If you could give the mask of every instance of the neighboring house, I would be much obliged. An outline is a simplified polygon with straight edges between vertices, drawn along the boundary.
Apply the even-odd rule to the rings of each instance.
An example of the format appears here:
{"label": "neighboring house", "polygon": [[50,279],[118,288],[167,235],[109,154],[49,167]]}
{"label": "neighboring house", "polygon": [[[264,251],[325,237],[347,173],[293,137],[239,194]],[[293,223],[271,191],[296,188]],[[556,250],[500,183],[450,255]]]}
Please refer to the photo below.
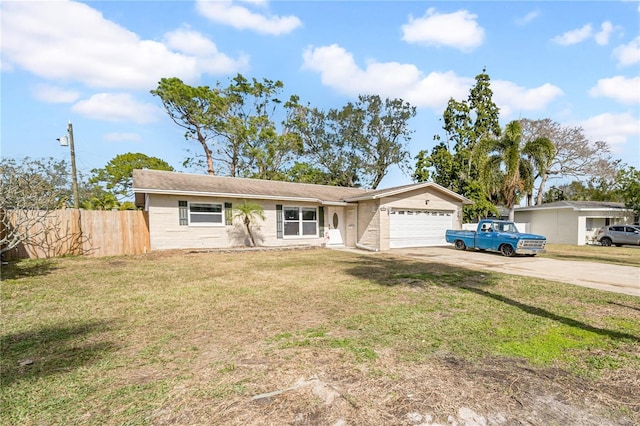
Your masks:
{"label": "neighboring house", "polygon": [[245,199],[259,203],[264,210],[265,219],[252,224],[257,245],[270,247],[300,245],[341,245],[376,250],[387,250],[392,248],[445,245],[445,229],[461,229],[462,206],[473,202],[434,183],[419,183],[379,190],[374,190],[251,179],[189,174],[152,170],[133,170],[133,186],[137,205],[148,211],[151,250],[197,248],[223,248],[248,245],[248,237],[239,219],[233,219],[233,207]]}
{"label": "neighboring house", "polygon": [[527,207],[516,207],[515,212],[515,222],[528,224],[527,232],[544,235],[550,243],[584,245],[592,242],[596,232],[600,227],[612,224],[630,224],[634,222],[634,214],[632,210],[625,208],[624,203],[588,201],[557,201],[540,205]]}

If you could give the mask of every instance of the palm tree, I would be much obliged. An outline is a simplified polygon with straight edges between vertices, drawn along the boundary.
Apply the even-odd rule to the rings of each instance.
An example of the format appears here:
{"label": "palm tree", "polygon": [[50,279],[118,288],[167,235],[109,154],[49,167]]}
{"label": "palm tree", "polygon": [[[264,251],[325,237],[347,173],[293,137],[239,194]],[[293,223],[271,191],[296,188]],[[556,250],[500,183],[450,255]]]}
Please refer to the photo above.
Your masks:
{"label": "palm tree", "polygon": [[233,208],[233,218],[241,218],[246,229],[251,242],[252,246],[256,246],[255,240],[251,230],[251,223],[256,221],[257,217],[258,218],[264,221],[265,220],[265,216],[263,208],[256,202],[248,202],[247,200],[243,200],[243,202],[240,206]]}
{"label": "palm tree", "polygon": [[522,194],[528,194],[532,192],[535,179],[539,171],[546,166],[554,151],[555,146],[548,138],[539,138],[522,144],[522,132],[520,122],[515,120],[507,124],[501,138],[482,141],[478,148],[476,155],[485,156],[480,167],[480,177],[488,192],[509,209],[509,219],[514,220],[514,207]]}

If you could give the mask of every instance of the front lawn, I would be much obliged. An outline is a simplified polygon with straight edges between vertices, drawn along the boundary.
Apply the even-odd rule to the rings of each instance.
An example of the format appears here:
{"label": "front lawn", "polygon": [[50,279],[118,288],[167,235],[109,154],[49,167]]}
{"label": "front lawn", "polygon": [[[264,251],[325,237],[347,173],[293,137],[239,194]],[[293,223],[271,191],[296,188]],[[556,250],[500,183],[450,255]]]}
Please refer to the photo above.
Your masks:
{"label": "front lawn", "polygon": [[617,264],[625,266],[631,266],[640,267],[640,247],[629,246],[617,247],[613,246],[607,247],[596,245],[583,245],[585,246],[572,245],[548,244],[547,247],[547,252],[541,256],[564,260],[587,261],[592,262]]}
{"label": "front lawn", "polygon": [[528,278],[474,271],[382,254],[361,254],[324,249],[195,253],[181,251],[99,259],[81,258],[23,261],[2,267],[1,423],[5,425],[264,424],[418,424],[429,419],[446,424],[449,415],[461,422],[470,411],[488,421],[504,419],[505,424],[632,424],[640,422],[640,298]]}

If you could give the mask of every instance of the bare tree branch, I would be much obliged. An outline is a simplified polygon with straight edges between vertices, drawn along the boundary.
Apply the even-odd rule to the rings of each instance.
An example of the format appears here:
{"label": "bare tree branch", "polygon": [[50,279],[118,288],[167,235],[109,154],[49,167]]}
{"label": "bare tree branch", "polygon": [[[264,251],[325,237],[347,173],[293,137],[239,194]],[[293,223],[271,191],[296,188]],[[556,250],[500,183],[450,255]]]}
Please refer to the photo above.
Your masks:
{"label": "bare tree branch", "polygon": [[561,177],[587,178],[595,176],[604,177],[614,177],[617,170],[618,162],[612,159],[609,145],[604,141],[590,141],[585,135],[582,127],[564,127],[551,119],[547,118],[542,120],[535,120],[521,119],[524,142],[543,137],[552,141],[556,147],[555,154],[547,169],[541,172],[539,176],[540,180],[538,187],[536,204],[542,204],[545,187],[549,179]]}
{"label": "bare tree branch", "polygon": [[34,239],[48,232],[49,227],[54,226],[48,219],[51,212],[68,201],[69,192],[60,185],[64,180],[66,166],[65,162],[56,162],[52,159],[46,160],[34,160],[26,158],[20,162],[10,159],[3,159],[0,163],[0,253],[4,253],[16,247],[20,244]]}

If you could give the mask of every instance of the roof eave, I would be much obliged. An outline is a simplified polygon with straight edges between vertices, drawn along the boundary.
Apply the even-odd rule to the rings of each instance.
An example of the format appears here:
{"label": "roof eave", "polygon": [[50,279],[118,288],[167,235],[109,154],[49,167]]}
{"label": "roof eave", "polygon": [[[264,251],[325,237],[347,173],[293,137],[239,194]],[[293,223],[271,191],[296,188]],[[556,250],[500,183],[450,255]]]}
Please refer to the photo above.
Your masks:
{"label": "roof eave", "polygon": [[292,201],[316,203],[329,205],[332,203],[338,203],[335,205],[348,204],[338,200],[321,200],[317,198],[307,197],[278,196],[274,195],[256,194],[225,193],[221,192],[186,191],[172,190],[147,189],[143,188],[133,188],[133,193],[141,193],[165,195],[201,196],[206,197],[231,198],[236,199],[254,199],[273,200]]}
{"label": "roof eave", "polygon": [[390,188],[390,190],[374,194],[367,194],[360,196],[348,198],[344,200],[349,202],[353,201],[360,201],[373,200],[387,197],[428,187],[432,187],[435,189],[461,201],[463,204],[468,205],[474,204],[474,202],[446,188],[431,182],[427,182],[422,184],[417,184],[414,186],[396,189]]}
{"label": "roof eave", "polygon": [[629,211],[633,210],[623,207],[581,207],[568,205],[566,206],[548,206],[550,207],[539,206],[519,207],[514,210],[519,211],[532,211],[545,210],[566,209],[570,209],[574,211]]}
{"label": "roof eave", "polygon": [[528,211],[547,210],[560,209],[564,209],[579,210],[572,206],[551,206],[547,207],[539,206],[527,206],[525,207],[517,207],[513,210],[518,211]]}

